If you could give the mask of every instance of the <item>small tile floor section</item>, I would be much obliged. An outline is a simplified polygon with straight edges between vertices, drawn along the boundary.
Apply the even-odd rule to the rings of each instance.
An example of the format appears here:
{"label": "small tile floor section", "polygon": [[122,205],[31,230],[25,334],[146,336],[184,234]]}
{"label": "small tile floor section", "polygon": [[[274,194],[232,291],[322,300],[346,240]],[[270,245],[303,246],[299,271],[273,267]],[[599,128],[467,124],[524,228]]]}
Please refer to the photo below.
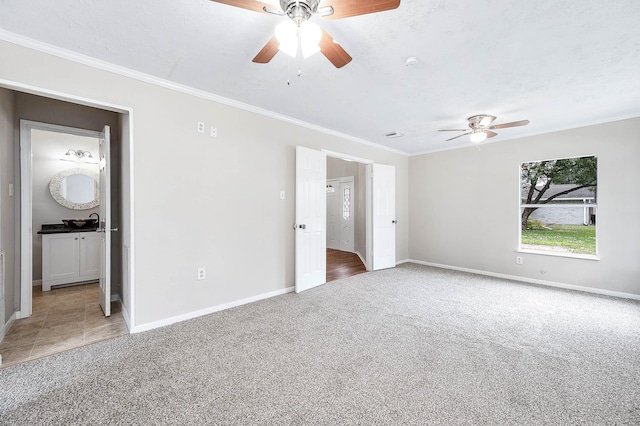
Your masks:
{"label": "small tile floor section", "polygon": [[96,283],[56,289],[44,293],[39,285],[33,287],[32,317],[16,320],[0,343],[0,353],[2,357],[1,368],[83,346],[87,344],[128,334],[127,328],[118,303],[111,302],[111,317],[105,317],[99,305],[99,285]]}

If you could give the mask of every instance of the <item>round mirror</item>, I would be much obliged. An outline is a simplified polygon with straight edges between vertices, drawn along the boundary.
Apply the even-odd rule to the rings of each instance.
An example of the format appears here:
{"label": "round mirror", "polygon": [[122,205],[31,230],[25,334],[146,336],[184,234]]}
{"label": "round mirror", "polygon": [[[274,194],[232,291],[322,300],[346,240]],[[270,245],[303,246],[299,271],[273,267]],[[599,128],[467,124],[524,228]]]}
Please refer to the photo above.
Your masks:
{"label": "round mirror", "polygon": [[98,182],[99,178],[98,174],[88,170],[82,169],[69,169],[56,174],[51,181],[49,187],[52,197],[61,205],[70,209],[77,210],[85,210],[93,208],[99,205],[99,187]]}

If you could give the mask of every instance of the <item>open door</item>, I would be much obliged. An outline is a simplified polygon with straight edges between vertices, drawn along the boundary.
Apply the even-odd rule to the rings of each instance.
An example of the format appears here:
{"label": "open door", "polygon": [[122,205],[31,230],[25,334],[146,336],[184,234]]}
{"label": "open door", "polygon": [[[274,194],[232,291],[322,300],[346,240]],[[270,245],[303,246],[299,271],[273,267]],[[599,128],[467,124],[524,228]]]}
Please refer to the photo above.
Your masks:
{"label": "open door", "polygon": [[100,223],[97,231],[101,236],[101,261],[99,285],[100,291],[99,302],[105,316],[110,316],[111,286],[111,230],[110,169],[110,126],[105,126],[100,136],[99,147],[99,186],[100,202],[99,207]]}
{"label": "open door", "polygon": [[297,146],[296,151],[296,175],[295,250],[295,289],[296,293],[318,286],[326,282],[326,154],[312,149]]}
{"label": "open door", "polygon": [[373,213],[372,217],[373,223],[373,270],[377,270],[396,267],[395,226],[397,222],[395,216],[395,167],[386,165],[373,164],[373,192],[372,190]]}

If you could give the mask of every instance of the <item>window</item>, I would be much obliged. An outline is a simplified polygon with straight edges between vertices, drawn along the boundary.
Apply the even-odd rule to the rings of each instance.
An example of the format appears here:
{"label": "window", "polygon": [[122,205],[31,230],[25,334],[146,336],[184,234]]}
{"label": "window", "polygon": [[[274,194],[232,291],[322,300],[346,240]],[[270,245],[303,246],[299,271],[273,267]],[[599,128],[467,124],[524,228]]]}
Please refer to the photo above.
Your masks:
{"label": "window", "polygon": [[350,217],[350,209],[351,207],[350,190],[349,186],[344,188],[343,201],[343,218],[347,221]]}
{"label": "window", "polygon": [[520,248],[556,254],[596,255],[597,189],[597,157],[591,156],[521,163],[520,175],[521,190],[520,213],[520,221],[521,233]]}

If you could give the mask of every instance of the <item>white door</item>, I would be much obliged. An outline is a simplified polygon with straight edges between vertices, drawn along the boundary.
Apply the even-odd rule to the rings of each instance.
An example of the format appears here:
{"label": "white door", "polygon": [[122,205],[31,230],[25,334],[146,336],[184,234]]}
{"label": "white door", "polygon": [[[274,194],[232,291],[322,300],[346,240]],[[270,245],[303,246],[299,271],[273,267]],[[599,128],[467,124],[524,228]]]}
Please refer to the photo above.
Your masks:
{"label": "white door", "polygon": [[397,222],[395,216],[395,167],[386,165],[373,164],[373,189],[372,193],[373,201],[373,269],[376,270],[390,268],[396,266],[395,248],[395,225]]}
{"label": "white door", "polygon": [[339,208],[340,179],[331,179],[327,181],[326,192],[327,199],[326,203],[327,215],[327,243],[326,247],[331,249],[340,250],[340,231]]}
{"label": "white door", "polygon": [[296,149],[296,170],[295,255],[295,289],[297,293],[326,283],[326,155],[322,152],[299,146]]}
{"label": "white door", "polygon": [[105,126],[100,138],[99,149],[99,174],[100,202],[99,206],[100,224],[98,230],[101,234],[101,257],[99,287],[100,287],[99,296],[100,305],[105,315],[110,317],[111,281],[111,230],[110,175],[110,162],[109,158],[110,148],[110,126]]}

